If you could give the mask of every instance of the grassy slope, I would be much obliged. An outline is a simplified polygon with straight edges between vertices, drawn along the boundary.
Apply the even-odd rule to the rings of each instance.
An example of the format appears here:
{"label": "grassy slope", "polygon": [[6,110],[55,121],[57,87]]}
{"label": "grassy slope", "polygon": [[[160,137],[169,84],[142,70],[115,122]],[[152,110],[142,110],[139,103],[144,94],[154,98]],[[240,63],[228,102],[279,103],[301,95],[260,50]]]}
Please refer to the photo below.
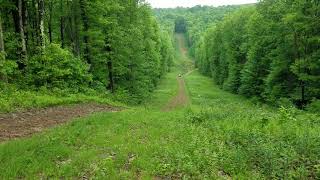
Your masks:
{"label": "grassy slope", "polygon": [[305,113],[290,109],[277,110],[263,105],[255,105],[242,97],[230,94],[222,91],[212,84],[211,80],[195,72],[188,76],[186,80],[188,89],[192,99],[192,107],[164,113],[159,110],[175,93],[177,89],[175,76],[180,73],[180,69],[174,69],[162,82],[151,101],[142,107],[134,107],[126,111],[115,113],[99,113],[87,118],[82,118],[60,127],[55,128],[29,138],[8,142],[0,145],[0,179],[27,177],[31,179],[42,177],[89,177],[115,179],[151,179],[157,177],[168,177],[200,179],[226,178],[230,176],[245,179],[249,177],[253,179],[285,177],[314,177],[319,176],[320,139],[319,116]]}
{"label": "grassy slope", "polygon": [[201,126],[211,132],[210,136],[212,147],[209,151],[214,151],[216,154],[215,162],[220,169],[234,177],[245,179],[250,176],[252,179],[273,178],[281,178],[311,179],[320,177],[320,119],[319,115],[306,113],[292,108],[287,109],[283,108],[277,109],[269,107],[265,105],[256,105],[242,97],[225,92],[219,89],[211,83],[210,79],[203,77],[197,72],[187,78],[188,87],[192,97],[193,105],[192,110],[187,117],[193,124]]}
{"label": "grassy slope", "polygon": [[61,105],[82,103],[93,102],[112,105],[117,106],[124,106],[123,104],[112,100],[112,96],[107,94],[101,94],[93,91],[85,93],[76,93],[64,92],[61,90],[55,92],[51,92],[47,90],[40,91],[36,92],[37,91],[18,90],[13,87],[7,87],[0,90],[0,113],[19,111],[26,109],[35,108],[41,108],[45,107]]}

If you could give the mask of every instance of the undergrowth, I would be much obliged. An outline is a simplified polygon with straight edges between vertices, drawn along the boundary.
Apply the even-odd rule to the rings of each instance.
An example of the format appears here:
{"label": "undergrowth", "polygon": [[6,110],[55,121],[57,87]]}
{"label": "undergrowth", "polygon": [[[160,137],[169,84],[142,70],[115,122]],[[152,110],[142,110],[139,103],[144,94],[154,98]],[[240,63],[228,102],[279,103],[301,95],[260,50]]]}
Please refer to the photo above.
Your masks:
{"label": "undergrowth", "polygon": [[71,104],[84,103],[89,102],[93,102],[112,105],[117,106],[126,106],[117,100],[120,98],[107,93],[100,93],[94,90],[88,89],[86,91],[78,92],[74,92],[67,90],[56,89],[50,90],[43,88],[37,91],[33,90],[23,90],[19,89],[14,86],[7,84],[5,88],[0,89],[0,113],[11,112],[33,108],[40,108],[52,106]]}
{"label": "undergrowth", "polygon": [[285,107],[275,108],[262,105],[255,105],[250,100],[241,99],[237,96],[224,92],[211,85],[209,81],[197,74],[188,78],[188,82],[189,90],[193,98],[193,107],[185,112],[185,118],[188,123],[204,128],[210,131],[211,139],[210,143],[214,144],[220,148],[210,149],[217,153],[217,166],[224,170],[223,172],[233,177],[240,178],[252,177],[254,179],[315,179],[320,178],[320,118],[319,114],[305,112],[292,107]]}

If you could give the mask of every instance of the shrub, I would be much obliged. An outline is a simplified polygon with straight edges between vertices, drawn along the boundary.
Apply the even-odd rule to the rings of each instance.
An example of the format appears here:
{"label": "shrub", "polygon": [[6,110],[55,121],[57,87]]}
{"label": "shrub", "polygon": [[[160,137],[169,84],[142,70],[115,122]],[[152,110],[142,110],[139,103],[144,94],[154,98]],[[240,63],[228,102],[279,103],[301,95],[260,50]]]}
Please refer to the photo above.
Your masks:
{"label": "shrub", "polygon": [[290,108],[294,107],[293,103],[292,102],[289,98],[279,98],[277,102],[277,106],[280,107]]}
{"label": "shrub", "polygon": [[87,87],[92,80],[92,76],[88,73],[89,65],[81,61],[79,58],[75,58],[72,53],[67,50],[61,49],[57,44],[52,44],[46,47],[42,55],[36,55],[31,58],[28,62],[26,69],[27,75],[27,82],[37,88],[43,87],[44,86],[50,88],[69,88],[73,89],[78,90],[82,88]]}
{"label": "shrub", "polygon": [[201,124],[207,122],[209,119],[210,121],[210,112],[207,110],[202,110],[199,112],[193,112],[193,111],[189,109],[186,114],[185,117],[188,122],[195,124]]}
{"label": "shrub", "polygon": [[14,71],[17,67],[17,64],[15,62],[8,60],[6,60],[5,55],[5,53],[1,53],[0,51],[0,81],[6,81],[8,80],[8,76],[12,76],[14,72]]}
{"label": "shrub", "polygon": [[315,113],[320,113],[320,100],[314,99],[307,107],[306,109],[310,112]]}

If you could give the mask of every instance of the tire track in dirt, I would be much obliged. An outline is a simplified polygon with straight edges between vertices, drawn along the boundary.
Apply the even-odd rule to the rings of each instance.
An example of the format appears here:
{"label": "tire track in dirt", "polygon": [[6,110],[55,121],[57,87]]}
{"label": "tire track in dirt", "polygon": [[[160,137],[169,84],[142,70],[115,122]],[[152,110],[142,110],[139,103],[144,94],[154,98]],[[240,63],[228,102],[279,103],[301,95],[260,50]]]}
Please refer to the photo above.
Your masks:
{"label": "tire track in dirt", "polygon": [[178,86],[178,94],[169,101],[167,105],[163,108],[163,111],[170,111],[178,107],[183,107],[188,105],[189,103],[189,98],[187,94],[186,89],[184,78],[180,77],[177,77]]}

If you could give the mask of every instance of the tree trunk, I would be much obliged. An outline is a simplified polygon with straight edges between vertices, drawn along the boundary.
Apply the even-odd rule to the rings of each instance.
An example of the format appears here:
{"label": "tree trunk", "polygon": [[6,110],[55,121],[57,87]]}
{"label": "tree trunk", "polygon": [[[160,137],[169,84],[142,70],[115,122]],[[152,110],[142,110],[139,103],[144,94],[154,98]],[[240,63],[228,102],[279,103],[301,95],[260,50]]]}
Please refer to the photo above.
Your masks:
{"label": "tree trunk", "polygon": [[50,45],[53,41],[52,32],[52,25],[53,9],[53,0],[50,0],[49,5],[49,14],[48,27],[48,31]]}
{"label": "tree trunk", "polygon": [[65,28],[65,21],[63,7],[63,0],[60,0],[60,15],[61,13],[60,20],[60,31],[61,47],[64,48],[65,46],[65,37],[64,39],[65,35],[64,36]]}
{"label": "tree trunk", "polygon": [[44,21],[44,16],[45,12],[44,5],[44,0],[38,0],[39,14],[39,24],[40,38],[39,36],[40,40],[40,44],[41,48],[45,49],[45,36]]}
{"label": "tree trunk", "polygon": [[75,35],[73,22],[72,18],[72,14],[69,15],[67,20],[68,20],[69,27],[69,31],[67,32],[69,32],[69,36],[72,47],[73,52],[75,55]]}
{"label": "tree trunk", "polygon": [[31,3],[31,8],[29,9],[29,13],[28,20],[30,25],[30,29],[34,29],[31,31],[30,30],[30,35],[31,35],[30,39],[32,40],[32,44],[33,43],[37,41],[37,35],[35,31],[33,30],[36,29],[35,16],[36,12],[35,14],[35,5],[34,0],[32,0]]}
{"label": "tree trunk", "polygon": [[301,100],[304,107],[306,101],[305,94],[305,82],[303,81],[301,81]]}
{"label": "tree trunk", "polygon": [[22,4],[22,0],[18,0],[18,6],[19,22],[19,29],[21,45],[21,52],[20,54],[21,58],[21,62],[19,63],[19,67],[20,69],[24,69],[26,61],[27,61],[27,51],[26,44],[25,33],[23,21],[23,15]]}
{"label": "tree trunk", "polygon": [[109,83],[108,88],[113,94],[114,92],[114,85],[113,70],[113,66],[112,61],[110,58],[107,63],[108,70],[109,74],[108,72]]}
{"label": "tree trunk", "polygon": [[78,13],[78,5],[77,3],[73,3],[72,6],[72,19],[73,25],[72,23],[73,28],[74,38],[74,54],[78,57],[80,57],[80,43],[81,41],[80,36],[81,18],[79,18]]}
{"label": "tree trunk", "polygon": [[84,44],[84,57],[87,62],[87,63],[91,65],[90,53],[89,44],[89,37],[88,33],[89,29],[89,21],[88,17],[86,13],[86,4],[85,0],[80,0],[79,2],[80,4],[81,16],[83,23],[84,38],[83,36]]}
{"label": "tree trunk", "polygon": [[66,15],[67,27],[67,33],[68,39],[70,43],[72,50],[73,54],[76,55],[75,46],[75,37],[74,24],[73,19],[74,13],[73,4],[74,6],[75,2],[70,2],[68,0],[66,6],[68,10],[68,14]]}
{"label": "tree trunk", "polygon": [[79,24],[81,24],[77,22],[79,22],[76,15],[73,16],[74,25],[75,41],[74,51],[77,57],[78,56],[79,58],[80,54],[80,41],[81,43],[80,36],[80,28]]}
{"label": "tree trunk", "polygon": [[40,43],[40,39],[39,22],[39,4],[36,0],[32,0],[33,12],[33,29],[35,37],[34,41],[36,45],[39,45]]}
{"label": "tree trunk", "polygon": [[19,34],[20,29],[19,28],[19,15],[18,10],[19,4],[18,0],[15,1],[15,6],[18,8],[14,9],[13,7],[11,11],[14,25],[15,33]]}
{"label": "tree trunk", "polygon": [[[107,38],[106,37],[105,44],[105,48],[107,56],[107,69],[108,71],[107,80],[109,80],[109,84],[107,85],[107,89],[110,90],[113,94],[115,90],[114,85],[113,68],[112,58],[111,54],[112,50],[109,39]],[[106,31],[105,33],[107,34]]]}
{"label": "tree trunk", "polygon": [[23,0],[22,3],[22,11],[23,15],[22,16],[23,22],[24,32],[26,45],[26,49],[28,49],[28,39],[29,41],[28,34],[28,29],[27,31],[28,23],[28,8],[27,1]]}
{"label": "tree trunk", "polygon": [[[301,80],[301,97],[302,105],[302,109],[304,109],[307,104],[306,93],[307,86],[307,82],[303,80]],[[307,44],[303,43],[304,45],[304,49],[303,60],[302,58],[303,64],[302,73],[305,74],[310,75],[310,73],[306,67],[305,65],[307,62],[306,57],[308,53],[308,48]],[[308,38],[309,37],[304,36],[303,38],[305,41],[303,42],[306,42]]]}
{"label": "tree trunk", "polygon": [[[3,60],[5,60],[5,53],[4,40],[3,31],[2,24],[1,13],[0,16],[0,61]],[[8,82],[6,74],[1,74],[0,72],[0,81],[7,82]]]}
{"label": "tree trunk", "polygon": [[0,53],[3,53],[5,50],[4,44],[4,40],[3,31],[2,24],[1,13],[0,16]]}

